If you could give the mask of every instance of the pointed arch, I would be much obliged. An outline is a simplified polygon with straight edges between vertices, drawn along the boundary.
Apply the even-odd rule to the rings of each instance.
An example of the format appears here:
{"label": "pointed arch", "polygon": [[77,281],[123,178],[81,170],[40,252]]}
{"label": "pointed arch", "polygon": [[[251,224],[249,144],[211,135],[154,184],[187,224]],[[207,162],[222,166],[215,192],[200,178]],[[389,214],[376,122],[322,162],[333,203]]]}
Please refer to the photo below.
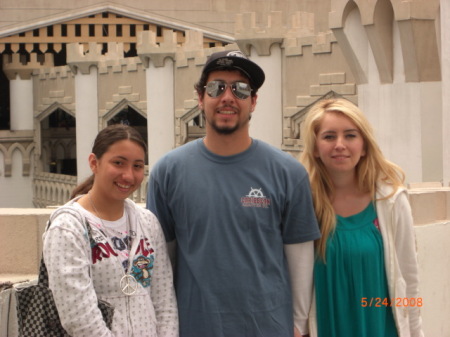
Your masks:
{"label": "pointed arch", "polygon": [[185,112],[179,119],[178,123],[180,132],[177,136],[177,146],[184,144],[194,139],[203,137],[205,134],[205,124],[204,117],[201,110],[198,105],[193,108]]}
{"label": "pointed arch", "polygon": [[123,99],[118,103],[111,109],[105,114],[103,115],[101,123],[101,127],[102,129],[106,127],[108,125],[108,121],[110,120],[119,113],[128,107],[132,108],[135,111],[141,116],[146,119],[147,119],[147,114],[131,102],[126,99]]}

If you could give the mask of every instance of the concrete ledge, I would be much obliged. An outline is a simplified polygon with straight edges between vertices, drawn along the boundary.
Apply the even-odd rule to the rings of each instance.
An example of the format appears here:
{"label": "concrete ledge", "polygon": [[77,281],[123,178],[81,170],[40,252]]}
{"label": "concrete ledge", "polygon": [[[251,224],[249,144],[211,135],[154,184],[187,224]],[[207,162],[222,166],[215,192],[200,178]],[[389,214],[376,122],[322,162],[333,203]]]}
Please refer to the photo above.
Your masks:
{"label": "concrete ledge", "polygon": [[42,253],[42,236],[48,219],[53,210],[47,209],[20,209],[0,208],[0,238],[2,238],[0,248],[0,269],[2,274],[21,275],[34,275],[38,273],[40,260]]}
{"label": "concrete ledge", "polygon": [[24,282],[34,280],[38,278],[38,274],[6,274],[0,273],[0,285],[4,283],[11,282],[11,283]]}
{"label": "concrete ledge", "polygon": [[[420,288],[423,306],[421,307],[425,336],[445,336],[450,329],[450,321],[446,318],[450,316],[450,287],[450,270],[447,265],[450,260],[450,209],[450,187],[415,188],[408,191],[414,220],[417,246],[420,277]],[[1,240],[0,249],[0,282],[16,282],[36,279],[42,252],[42,236],[47,220],[54,209],[0,209],[0,236]],[[144,204],[139,204],[144,208]]]}
{"label": "concrete ledge", "polygon": [[449,336],[450,328],[450,321],[448,318],[450,314],[450,274],[450,270],[448,266],[450,259],[450,250],[448,249],[450,242],[450,220],[441,222],[437,222],[433,224],[416,226],[415,228],[418,256],[420,287],[420,295],[423,300],[423,305],[421,311],[425,336]]}
{"label": "concrete ledge", "polygon": [[411,207],[415,225],[420,225],[438,223],[446,220],[450,220],[450,188],[446,187],[442,187],[440,188],[420,188],[408,190]]}

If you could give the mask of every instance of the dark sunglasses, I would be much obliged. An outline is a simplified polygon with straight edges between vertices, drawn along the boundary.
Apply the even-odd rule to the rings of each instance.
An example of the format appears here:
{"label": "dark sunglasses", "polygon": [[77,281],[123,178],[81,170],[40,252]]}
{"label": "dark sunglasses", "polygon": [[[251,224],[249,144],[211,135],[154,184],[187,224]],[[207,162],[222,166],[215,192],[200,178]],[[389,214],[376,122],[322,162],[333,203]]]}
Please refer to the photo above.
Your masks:
{"label": "dark sunglasses", "polygon": [[228,84],[224,81],[220,80],[213,81],[209,81],[205,87],[206,92],[209,96],[214,98],[218,97],[223,94],[226,90],[229,85],[232,92],[235,97],[243,100],[248,98],[251,94],[252,89],[248,83],[238,81]]}

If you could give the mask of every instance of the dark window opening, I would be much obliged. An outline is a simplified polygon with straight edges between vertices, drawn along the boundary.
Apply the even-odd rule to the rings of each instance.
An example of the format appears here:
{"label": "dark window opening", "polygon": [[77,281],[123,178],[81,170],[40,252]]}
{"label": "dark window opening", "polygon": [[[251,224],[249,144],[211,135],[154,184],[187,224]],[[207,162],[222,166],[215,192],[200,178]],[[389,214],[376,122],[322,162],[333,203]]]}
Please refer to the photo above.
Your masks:
{"label": "dark window opening", "polygon": [[[69,158],[74,155],[74,152],[76,148],[76,119],[72,116],[63,110],[58,108],[42,121],[41,122],[41,140],[43,148],[50,149],[51,153],[47,153],[44,170],[53,173],[77,176],[77,165],[76,158]],[[64,151],[64,154],[55,150],[55,141],[64,144],[71,144],[68,152]]]}
{"label": "dark window opening", "polygon": [[65,24],[61,24],[61,35],[62,37],[66,37],[67,35],[67,25]]}
{"label": "dark window opening", "polygon": [[108,51],[108,47],[107,43],[103,43],[102,46],[101,54],[103,55],[107,53]]}
{"label": "dark window opening", "polygon": [[89,24],[89,35],[90,37],[94,37],[95,35],[95,25],[93,24]]}
{"label": "dark window opening", "polygon": [[55,52],[53,43],[48,43],[47,46],[47,51],[46,49],[45,53],[50,53],[54,54],[57,52]]}
{"label": "dark window opening", "polygon": [[[66,46],[65,42],[62,46],[61,50],[58,52],[53,52],[54,56],[54,65],[57,66],[62,66],[67,65],[66,58],[67,53],[66,52]],[[53,51],[53,44],[51,47]],[[50,45],[49,43],[49,47],[50,49]]]}
{"label": "dark window opening", "polygon": [[19,44],[19,49],[17,53],[20,55],[19,59],[22,64],[25,65],[30,61],[30,56],[28,52],[25,47],[25,44],[21,44],[23,43]]}
{"label": "dark window opening", "polygon": [[75,27],[75,35],[76,37],[80,37],[81,35],[81,24],[76,24]]}
{"label": "dark window opening", "polygon": [[155,27],[157,28],[156,35],[159,37],[163,36],[162,35],[162,27],[160,26]]}
{"label": "dark window opening", "polygon": [[47,35],[48,37],[52,37],[54,35],[53,26],[48,26],[47,29]]}
{"label": "dark window opening", "polygon": [[108,37],[109,35],[109,26],[107,24],[103,24],[102,27],[102,33],[103,37]]}
{"label": "dark window opening", "polygon": [[34,29],[33,32],[33,37],[39,37],[39,29]]}
{"label": "dark window opening", "polygon": [[102,14],[102,18],[108,18],[108,12],[103,12]]}
{"label": "dark window opening", "polygon": [[65,128],[67,131],[69,128],[73,128],[76,126],[76,122],[75,118],[61,109],[56,109],[55,111],[48,116],[49,122],[49,127],[52,128]]}
{"label": "dark window opening", "polygon": [[44,53],[40,50],[40,46],[39,43],[35,43],[33,44],[33,48],[31,52],[32,53],[38,54],[36,58],[39,63],[43,64],[45,62],[45,58]]}
{"label": "dark window opening", "polygon": [[119,25],[116,25],[116,36],[118,37],[122,37],[123,32],[122,29],[123,29],[121,24],[117,24]]}
{"label": "dark window opening", "polygon": [[5,45],[5,49],[3,53],[3,55],[12,55],[13,53],[12,48],[11,50],[11,45],[10,43],[6,43]]}
{"label": "dark window opening", "polygon": [[19,37],[25,37],[25,32],[21,32],[20,34],[19,32]]}
{"label": "dark window opening", "polygon": [[33,48],[31,52],[33,53],[42,54],[44,53],[40,50],[40,44],[38,43],[33,43]]}
{"label": "dark window opening", "polygon": [[132,37],[136,36],[136,25],[132,24],[130,26],[130,36]]}
{"label": "dark window opening", "polygon": [[136,43],[130,43],[130,47],[129,51],[124,53],[125,55],[125,57],[134,57],[138,56],[136,47]]}
{"label": "dark window opening", "polygon": [[143,26],[143,30],[146,31],[148,31],[150,28],[149,24],[144,24]]}
{"label": "dark window opening", "polygon": [[9,81],[5,75],[2,70],[3,66],[2,62],[0,62],[0,130],[10,130],[10,90]]}

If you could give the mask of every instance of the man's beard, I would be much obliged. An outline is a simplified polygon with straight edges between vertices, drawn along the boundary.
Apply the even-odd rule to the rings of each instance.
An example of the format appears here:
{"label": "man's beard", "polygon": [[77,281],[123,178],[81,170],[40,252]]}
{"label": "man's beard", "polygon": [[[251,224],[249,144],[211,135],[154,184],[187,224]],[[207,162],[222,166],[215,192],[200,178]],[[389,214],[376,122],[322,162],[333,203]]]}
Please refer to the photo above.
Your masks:
{"label": "man's beard", "polygon": [[[232,134],[240,128],[244,126],[246,124],[239,124],[239,121],[236,125],[232,126],[219,127],[215,122],[210,122],[206,119],[204,111],[202,111],[202,113],[204,117],[206,122],[219,134],[224,135],[228,135]],[[250,121],[252,116],[250,113],[248,121]]]}
{"label": "man's beard", "polygon": [[211,126],[218,134],[227,135],[233,134],[240,126],[239,124],[229,127],[218,127],[216,123],[211,123]]}

